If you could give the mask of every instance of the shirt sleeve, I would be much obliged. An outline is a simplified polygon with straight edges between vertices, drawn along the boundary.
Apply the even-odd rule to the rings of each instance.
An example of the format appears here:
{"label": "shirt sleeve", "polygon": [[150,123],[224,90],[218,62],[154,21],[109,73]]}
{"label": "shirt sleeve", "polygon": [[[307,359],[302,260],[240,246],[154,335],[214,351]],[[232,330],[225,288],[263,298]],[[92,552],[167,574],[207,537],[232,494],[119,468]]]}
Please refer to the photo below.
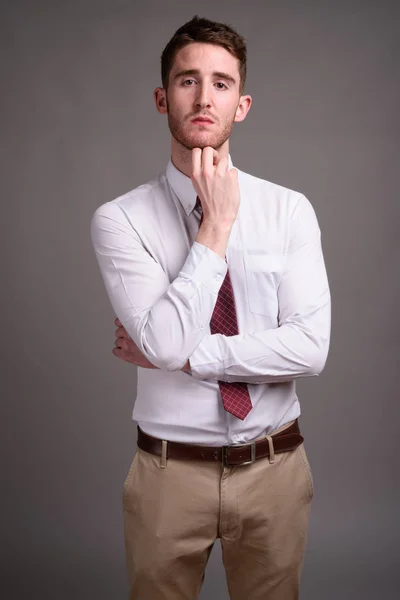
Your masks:
{"label": "shirt sleeve", "polygon": [[244,382],[256,384],[283,382],[302,377],[319,375],[326,363],[330,339],[331,313],[331,298],[321,243],[321,233],[313,207],[305,196],[301,196],[294,209],[290,221],[290,240],[285,260],[284,271],[277,291],[279,306],[278,328],[229,336],[218,334],[205,336],[189,359],[192,375],[195,379],[214,379],[229,382]]}
{"label": "shirt sleeve", "polygon": [[210,321],[220,288],[227,272],[227,265],[223,258],[204,245],[194,242],[186,260],[175,280],[171,282],[163,268],[144,246],[140,237],[116,202],[112,201],[102,205],[95,212],[91,221],[91,239],[109,298],[115,313],[136,345],[151,363],[163,370],[172,371],[180,369],[206,334],[205,326]]}

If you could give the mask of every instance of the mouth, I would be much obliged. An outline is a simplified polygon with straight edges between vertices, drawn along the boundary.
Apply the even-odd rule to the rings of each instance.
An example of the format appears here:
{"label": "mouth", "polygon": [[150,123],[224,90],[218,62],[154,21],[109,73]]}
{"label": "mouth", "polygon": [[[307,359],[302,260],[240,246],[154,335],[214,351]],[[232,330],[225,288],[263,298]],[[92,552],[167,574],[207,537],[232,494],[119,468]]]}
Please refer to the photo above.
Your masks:
{"label": "mouth", "polygon": [[214,123],[211,119],[199,117],[198,118],[192,119],[191,122],[195,124],[202,125],[210,125]]}

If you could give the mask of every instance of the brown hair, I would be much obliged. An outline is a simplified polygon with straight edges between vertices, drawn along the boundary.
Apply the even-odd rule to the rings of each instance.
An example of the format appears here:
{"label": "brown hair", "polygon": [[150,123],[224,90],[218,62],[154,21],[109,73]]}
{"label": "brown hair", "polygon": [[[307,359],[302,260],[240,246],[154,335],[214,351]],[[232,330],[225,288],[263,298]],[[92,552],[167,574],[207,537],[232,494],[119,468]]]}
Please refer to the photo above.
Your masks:
{"label": "brown hair", "polygon": [[247,51],[245,39],[240,35],[230,26],[226,24],[212,21],[204,18],[200,18],[196,15],[189,21],[179,28],[175,33],[164,49],[161,56],[161,72],[162,84],[165,89],[168,89],[169,76],[175,57],[178,51],[185,46],[194,42],[212,43],[223,47],[239,60],[239,71],[240,77],[239,94],[242,95],[244,90],[247,68],[246,60],[247,58]]}

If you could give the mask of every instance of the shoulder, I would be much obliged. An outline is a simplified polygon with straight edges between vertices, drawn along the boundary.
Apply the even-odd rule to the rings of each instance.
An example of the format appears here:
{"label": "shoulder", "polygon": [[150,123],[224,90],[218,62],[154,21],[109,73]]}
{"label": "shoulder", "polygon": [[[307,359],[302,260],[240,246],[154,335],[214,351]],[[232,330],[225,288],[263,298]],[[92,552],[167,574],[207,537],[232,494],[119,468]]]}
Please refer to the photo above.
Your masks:
{"label": "shoulder", "polygon": [[166,185],[165,174],[161,173],[153,179],[134,188],[113,199],[102,204],[95,209],[92,218],[92,227],[99,221],[106,219],[111,219],[123,223],[133,223],[148,213],[150,206],[160,198],[160,194]]}
{"label": "shoulder", "polygon": [[279,184],[245,172],[238,169],[238,176],[240,184],[242,185],[246,195],[252,198],[252,201],[257,200],[268,205],[271,208],[277,208],[281,211],[284,209],[289,216],[306,205],[312,208],[309,200],[302,192],[289,188]]}
{"label": "shoulder", "polygon": [[165,183],[165,179],[164,174],[159,174],[153,179],[134,188],[111,200],[104,203],[98,207],[96,209],[93,216],[99,215],[110,216],[116,216],[130,213],[136,210],[159,192]]}

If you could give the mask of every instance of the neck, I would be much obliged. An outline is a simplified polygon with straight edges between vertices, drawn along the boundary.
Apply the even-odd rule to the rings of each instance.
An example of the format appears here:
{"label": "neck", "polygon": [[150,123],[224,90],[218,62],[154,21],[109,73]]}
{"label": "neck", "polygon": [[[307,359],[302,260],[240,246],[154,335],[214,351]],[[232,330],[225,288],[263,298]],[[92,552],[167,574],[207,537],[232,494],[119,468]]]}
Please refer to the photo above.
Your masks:
{"label": "neck", "polygon": [[[171,158],[172,162],[177,169],[183,173],[188,177],[191,177],[192,167],[192,151],[184,146],[173,137],[171,139]],[[224,157],[228,158],[229,152],[229,138],[220,147],[216,148],[220,158]]]}

